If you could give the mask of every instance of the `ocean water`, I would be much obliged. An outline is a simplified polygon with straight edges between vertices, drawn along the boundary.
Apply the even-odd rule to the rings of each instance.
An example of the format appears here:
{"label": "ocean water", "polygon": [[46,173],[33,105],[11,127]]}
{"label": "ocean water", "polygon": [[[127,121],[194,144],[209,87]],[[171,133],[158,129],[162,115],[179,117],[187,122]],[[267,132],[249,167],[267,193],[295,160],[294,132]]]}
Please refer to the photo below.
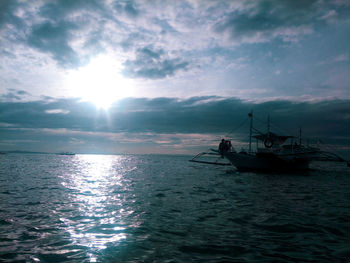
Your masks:
{"label": "ocean water", "polygon": [[143,155],[82,155],[68,156],[36,154],[8,154],[0,156],[0,262],[294,262],[350,262],[350,169],[343,164],[316,164],[311,171],[298,174],[273,174],[239,173],[230,167],[220,167],[187,162],[189,156]]}

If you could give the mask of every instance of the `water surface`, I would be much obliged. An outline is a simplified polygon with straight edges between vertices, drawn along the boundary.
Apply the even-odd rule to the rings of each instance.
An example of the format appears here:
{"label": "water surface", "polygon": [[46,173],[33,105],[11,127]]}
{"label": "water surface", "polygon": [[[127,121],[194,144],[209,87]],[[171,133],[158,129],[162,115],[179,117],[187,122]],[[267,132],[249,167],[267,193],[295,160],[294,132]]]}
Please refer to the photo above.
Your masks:
{"label": "water surface", "polygon": [[77,155],[73,156],[30,154],[7,154],[0,156],[0,261],[5,262],[209,262],[347,262],[350,256],[350,170],[343,165],[316,164],[310,172],[298,174],[264,174],[235,172],[232,168],[203,165],[188,162],[189,157],[183,156],[149,155],[123,155],[119,156],[97,155]]}

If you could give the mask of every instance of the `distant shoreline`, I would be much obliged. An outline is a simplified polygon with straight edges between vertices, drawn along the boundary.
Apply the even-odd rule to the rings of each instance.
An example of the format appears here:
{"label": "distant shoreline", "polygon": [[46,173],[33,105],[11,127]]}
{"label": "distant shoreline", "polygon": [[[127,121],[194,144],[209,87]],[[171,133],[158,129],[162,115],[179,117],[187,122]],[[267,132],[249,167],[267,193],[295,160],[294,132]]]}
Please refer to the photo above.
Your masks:
{"label": "distant shoreline", "polygon": [[[193,156],[193,154],[180,154],[176,153],[172,154],[166,153],[168,154],[158,153],[148,153],[150,154],[144,153],[83,153],[80,152],[76,153],[73,154],[77,155],[153,155],[163,155],[182,156]],[[62,155],[62,153],[58,152],[42,152],[28,151],[24,151],[16,150],[14,151],[1,151],[2,154],[39,154],[58,155]]]}

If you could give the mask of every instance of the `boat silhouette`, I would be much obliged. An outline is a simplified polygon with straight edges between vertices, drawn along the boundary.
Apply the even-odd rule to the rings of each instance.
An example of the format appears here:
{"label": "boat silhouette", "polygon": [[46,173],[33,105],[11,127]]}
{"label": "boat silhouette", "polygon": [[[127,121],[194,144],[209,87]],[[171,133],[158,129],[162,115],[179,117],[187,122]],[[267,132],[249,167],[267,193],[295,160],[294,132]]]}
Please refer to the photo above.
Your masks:
{"label": "boat silhouette", "polygon": [[[335,153],[328,151],[324,151],[317,147],[303,144],[300,129],[299,134],[299,138],[289,135],[279,135],[270,131],[270,119],[268,116],[267,128],[267,132],[262,132],[253,126],[253,113],[251,112],[247,115],[250,120],[249,135],[249,144],[248,151],[243,149],[238,152],[231,145],[231,141],[226,139],[222,139],[218,149],[213,149],[209,152],[204,152],[197,155],[190,160],[192,162],[217,165],[233,165],[238,171],[276,171],[289,172],[305,170],[309,170],[309,164],[313,161],[323,161],[346,162],[350,168],[350,163]],[[208,161],[200,159],[209,155],[213,155],[217,157],[215,161]],[[252,139],[256,139],[256,150],[252,151]],[[229,162],[223,162],[223,159],[227,160]]]}

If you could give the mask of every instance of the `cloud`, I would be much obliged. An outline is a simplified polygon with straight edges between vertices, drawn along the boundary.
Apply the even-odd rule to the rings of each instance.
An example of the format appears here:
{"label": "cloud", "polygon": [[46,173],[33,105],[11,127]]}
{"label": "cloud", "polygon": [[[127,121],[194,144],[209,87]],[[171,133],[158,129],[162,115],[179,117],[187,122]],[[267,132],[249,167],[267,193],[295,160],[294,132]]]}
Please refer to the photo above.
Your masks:
{"label": "cloud", "polygon": [[[289,42],[297,41],[302,36],[312,33],[316,28],[327,24],[328,16],[334,20],[346,19],[350,11],[350,7],[346,2],[336,1],[331,2],[311,0],[307,1],[297,0],[278,1],[274,0],[248,1],[202,1],[200,5],[195,1],[158,2],[132,1],[97,1],[93,0],[59,1],[7,1],[1,1],[0,8],[1,18],[0,22],[3,26],[2,39],[7,46],[16,44],[22,47],[26,45],[51,57],[63,68],[75,68],[88,62],[90,58],[101,52],[115,53],[125,64],[125,74],[134,78],[147,78],[156,79],[172,76],[182,69],[188,69],[190,62],[189,55],[198,57],[208,55],[205,51],[223,46],[222,35],[230,35],[230,46],[239,43],[260,43],[278,39]],[[160,50],[164,51],[162,57],[156,60],[150,60],[149,56],[141,51],[147,49],[156,52]],[[179,57],[187,57],[185,61]],[[200,62],[209,61],[204,58]]]}
{"label": "cloud", "polygon": [[7,93],[0,96],[0,101],[8,101],[12,102],[16,101],[20,101],[27,98],[29,95],[30,97],[30,93],[26,92],[28,91],[12,89],[8,89],[8,91]]}
{"label": "cloud", "polygon": [[0,2],[0,27],[5,24],[5,23],[10,21],[14,19],[14,16],[12,15],[12,11],[16,5],[17,4],[13,1],[9,0],[4,0]]}
{"label": "cloud", "polygon": [[333,59],[333,62],[341,62],[348,61],[349,59],[349,58],[348,54],[341,54],[337,56]]}
{"label": "cloud", "polygon": [[79,65],[79,58],[77,53],[70,47],[69,42],[71,35],[71,30],[75,29],[75,25],[71,23],[65,22],[60,22],[56,24],[49,22],[44,23],[34,27],[28,39],[28,43],[29,45],[38,49],[43,52],[47,52],[52,54],[53,58],[57,61],[62,65],[76,66]]}
{"label": "cloud", "polygon": [[[277,38],[287,42],[296,41],[303,35],[312,33],[314,28],[324,25],[324,21],[338,13],[332,8],[341,8],[335,4],[314,0],[305,1],[301,0],[288,0],[284,1],[268,0],[262,0],[260,1],[247,1],[244,8],[236,9],[227,13],[221,18],[217,22],[213,27],[214,31],[218,33],[227,33],[233,41],[243,43],[258,43],[267,42]],[[349,6],[343,4],[343,9],[348,10],[341,13],[349,13]],[[339,16],[338,19],[345,17]]]}
{"label": "cloud", "polygon": [[[99,36],[96,32],[101,32],[101,24],[104,16],[108,16],[104,3],[97,1],[90,0],[84,1],[53,1],[47,2],[35,1],[25,2],[13,0],[14,1],[1,1],[0,8],[1,17],[0,26],[3,25],[2,32],[2,41],[13,46],[12,52],[19,50],[26,46],[34,49],[44,54],[48,54],[57,62],[59,66],[67,68],[76,67],[86,62],[92,51],[96,53],[96,47],[99,47]],[[93,38],[95,43],[91,45]]]}
{"label": "cloud", "polygon": [[[96,1],[92,0],[86,1],[52,1],[48,2],[34,1],[22,3],[15,1],[1,1],[0,11],[3,15],[0,24],[7,25],[2,31],[2,39],[8,45],[17,45],[15,50],[27,46],[51,57],[62,68],[75,68],[86,64],[90,58],[95,56],[99,53],[107,51],[117,54],[128,67],[126,71],[130,77],[142,77],[155,79],[174,75],[177,70],[185,68],[189,64],[173,56],[164,55],[147,68],[139,62],[139,56],[148,57],[142,50],[157,43],[163,47],[168,46],[166,53],[175,49],[165,42],[174,40],[170,35],[162,41],[159,36],[160,30],[164,33],[176,33],[167,19],[157,15],[157,10],[152,9],[156,5],[135,1]],[[35,56],[34,50],[31,55]],[[131,59],[136,56],[135,60]]]}
{"label": "cloud", "polygon": [[58,109],[52,109],[48,110],[45,110],[45,113],[52,114],[68,114],[69,112],[68,110]]}
{"label": "cloud", "polygon": [[[188,99],[166,98],[147,99],[143,98],[129,98],[116,103],[107,112],[96,109],[92,104],[74,99],[60,99],[45,101],[19,102],[0,102],[0,144],[14,140],[30,139],[34,143],[30,147],[45,150],[49,145],[55,149],[57,143],[63,147],[79,147],[71,150],[97,152],[113,152],[117,146],[125,152],[145,152],[149,151],[158,152],[179,152],[194,151],[204,147],[214,146],[219,138],[226,135],[233,137],[237,145],[247,141],[249,125],[248,112],[254,110],[254,126],[263,132],[267,130],[266,119],[270,113],[272,131],[282,134],[298,136],[299,127],[303,127],[303,136],[308,137],[318,137],[327,142],[350,147],[350,100],[334,100],[314,102],[295,102],[283,100],[270,101],[261,103],[244,101],[235,98],[210,97],[193,97]],[[24,145],[13,143],[11,149],[17,149]]]}
{"label": "cloud", "polygon": [[40,6],[40,15],[46,18],[54,19],[52,20],[57,21],[64,20],[73,15],[79,15],[83,11],[87,11],[98,12],[103,11],[104,7],[104,3],[100,1],[92,0],[77,0],[73,1],[65,0],[56,0],[47,2]]}
{"label": "cloud", "polygon": [[329,10],[326,14],[321,17],[320,18],[320,19],[327,20],[333,19],[337,16],[337,12],[334,10]]}
{"label": "cloud", "polygon": [[226,132],[246,118],[248,112],[253,109],[257,117],[264,119],[269,113],[276,124],[283,126],[287,129],[293,129],[297,130],[300,125],[304,126],[315,134],[333,132],[337,134],[346,134],[350,132],[349,124],[350,103],[346,100],[335,100],[315,102],[294,102],[281,100],[271,101],[261,103],[247,102],[234,98],[206,97],[193,97],[185,100],[173,98],[158,98],[154,99],[138,98],[128,98],[114,104],[108,113],[97,109],[90,103],[80,101],[76,99],[59,99],[51,101],[16,102],[1,102],[0,113],[0,122],[23,128],[41,128],[68,129],[86,131],[115,132],[130,132],[183,133],[215,133]]}
{"label": "cloud", "polygon": [[79,0],[75,1],[67,1],[58,1],[46,2],[38,8],[39,12],[33,12],[39,19],[32,19],[31,24],[28,25],[28,32],[26,39],[28,45],[44,53],[48,53],[61,67],[70,68],[74,68],[87,63],[90,57],[103,50],[103,48],[100,42],[103,37],[104,32],[103,28],[105,19],[104,16],[108,17],[109,13],[106,8],[103,2],[96,1],[92,0],[84,1]]}
{"label": "cloud", "polygon": [[129,16],[133,18],[137,17],[139,15],[139,11],[136,6],[134,2],[132,1],[116,1],[114,4],[114,6],[118,12],[124,13]]}
{"label": "cloud", "polygon": [[127,60],[124,64],[125,70],[124,68],[123,75],[134,78],[140,78],[159,79],[174,75],[178,71],[187,69],[189,62],[182,60],[178,58],[171,58],[161,49],[156,50],[151,48],[145,47],[137,51],[136,58],[133,60]]}
{"label": "cloud", "polygon": [[[328,61],[340,54],[348,54],[347,40],[348,34],[349,1],[307,1],[293,0],[279,1],[268,0],[252,1],[194,1],[190,0],[168,1],[117,1],[67,0],[39,1],[0,1],[0,52],[3,56],[0,62],[0,93],[4,93],[9,88],[27,89],[37,98],[44,94],[63,97],[69,95],[66,84],[66,77],[78,67],[86,65],[102,53],[120,66],[124,66],[124,78],[135,78],[135,93],[139,96],[181,96],[185,97],[199,95],[239,96],[243,98],[265,98],[269,96],[295,96],[312,95],[326,98],[331,92],[339,97],[346,95],[346,77],[339,77],[331,82],[327,82],[327,77],[348,75],[348,63],[338,63],[336,68],[325,65],[314,72],[315,60]],[[326,93],[312,93],[310,86],[316,87],[325,83],[334,89]],[[18,94],[13,94],[7,100],[15,100]],[[282,71],[279,76],[272,74],[278,70]],[[261,43],[257,45],[245,45],[248,43]],[[345,57],[339,57],[340,61],[345,61]]]}

